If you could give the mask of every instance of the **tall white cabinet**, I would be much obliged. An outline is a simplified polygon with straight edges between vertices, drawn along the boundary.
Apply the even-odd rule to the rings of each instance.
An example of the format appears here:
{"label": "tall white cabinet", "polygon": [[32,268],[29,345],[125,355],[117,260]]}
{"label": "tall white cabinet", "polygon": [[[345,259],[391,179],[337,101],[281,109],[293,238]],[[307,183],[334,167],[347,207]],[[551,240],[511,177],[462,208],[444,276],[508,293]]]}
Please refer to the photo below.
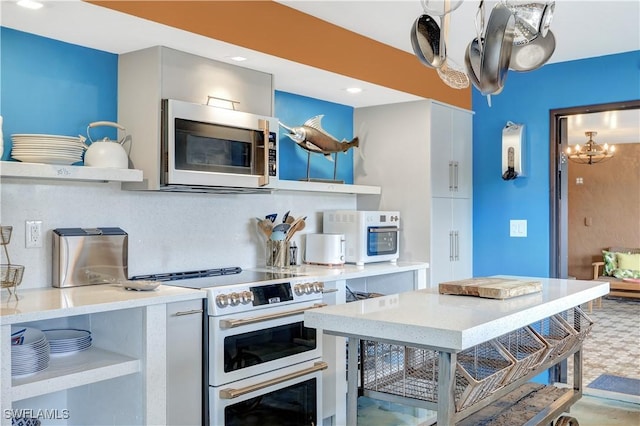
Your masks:
{"label": "tall white cabinet", "polygon": [[381,196],[358,195],[358,209],[369,210],[400,210],[402,219],[402,228],[400,238],[400,259],[408,261],[425,261],[430,263],[430,285],[435,286],[440,282],[472,277],[472,112],[432,100],[419,101],[360,108],[354,111],[354,127],[361,139],[361,156],[356,155],[355,180],[357,184],[375,184],[381,187]]}

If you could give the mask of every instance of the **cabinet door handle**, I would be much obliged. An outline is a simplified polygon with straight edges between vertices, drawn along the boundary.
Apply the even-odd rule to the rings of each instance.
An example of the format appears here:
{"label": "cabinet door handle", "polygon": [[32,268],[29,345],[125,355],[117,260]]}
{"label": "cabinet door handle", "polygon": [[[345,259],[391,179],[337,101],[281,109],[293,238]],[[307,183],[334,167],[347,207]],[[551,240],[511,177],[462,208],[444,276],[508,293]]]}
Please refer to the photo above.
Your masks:
{"label": "cabinet door handle", "polygon": [[454,260],[453,243],[453,231],[450,231],[449,234],[450,242],[449,240],[450,250],[450,261],[452,261]]}
{"label": "cabinet door handle", "polygon": [[453,165],[451,161],[449,161],[449,190],[450,192],[453,191]]}
{"label": "cabinet door handle", "polygon": [[456,160],[454,163],[454,191],[457,192],[458,190],[458,182],[459,168],[458,166],[459,164]]}
{"label": "cabinet door handle", "polygon": [[459,258],[459,231],[455,231],[455,260],[457,261],[461,260]]}
{"label": "cabinet door handle", "polygon": [[269,380],[242,388],[236,389],[231,388],[221,389],[219,393],[221,399],[232,399],[259,390],[307,375],[315,372],[324,370],[328,368],[328,364],[323,361],[318,361],[311,367],[295,372],[288,374]]}
{"label": "cabinet door handle", "polygon": [[183,311],[179,311],[174,313],[173,316],[183,316],[196,314],[201,313],[203,313],[203,309],[194,309],[196,310]]}

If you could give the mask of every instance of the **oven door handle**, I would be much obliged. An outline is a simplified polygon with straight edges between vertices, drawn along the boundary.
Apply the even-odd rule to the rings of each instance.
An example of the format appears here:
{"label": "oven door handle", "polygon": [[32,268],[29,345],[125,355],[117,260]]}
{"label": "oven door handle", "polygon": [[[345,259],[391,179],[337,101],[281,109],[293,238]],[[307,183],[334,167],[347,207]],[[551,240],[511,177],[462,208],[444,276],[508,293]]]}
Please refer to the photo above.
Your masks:
{"label": "oven door handle", "polygon": [[228,329],[253,324],[270,320],[282,318],[299,314],[309,309],[314,309],[324,307],[328,304],[320,303],[316,303],[310,307],[304,308],[272,314],[257,317],[253,317],[244,319],[233,319],[221,320],[219,324],[221,329]]}
{"label": "oven door handle", "polygon": [[328,368],[328,364],[323,361],[316,361],[313,366],[305,369],[272,379],[242,388],[236,389],[231,388],[221,389],[219,395],[221,399],[233,399],[252,392],[259,390],[307,375],[315,372],[324,370]]}
{"label": "oven door handle", "polygon": [[368,229],[368,232],[371,233],[379,233],[396,232],[401,230],[401,228],[397,227],[382,227],[378,228],[372,228]]}

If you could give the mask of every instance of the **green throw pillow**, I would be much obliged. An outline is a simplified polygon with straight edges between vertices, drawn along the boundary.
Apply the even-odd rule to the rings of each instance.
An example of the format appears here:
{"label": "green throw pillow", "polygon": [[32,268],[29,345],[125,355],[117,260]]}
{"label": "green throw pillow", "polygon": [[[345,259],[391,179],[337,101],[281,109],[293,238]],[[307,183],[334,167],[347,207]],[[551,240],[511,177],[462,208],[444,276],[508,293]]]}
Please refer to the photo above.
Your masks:
{"label": "green throw pillow", "polygon": [[612,276],[612,271],[618,268],[617,263],[616,253],[605,250],[602,250],[604,262],[604,270],[603,274],[606,276]]}
{"label": "green throw pillow", "polygon": [[640,253],[629,254],[625,253],[616,253],[617,265],[618,268],[621,269],[640,270]]}
{"label": "green throw pillow", "polygon": [[620,279],[627,278],[640,278],[640,270],[622,269],[614,269],[612,273],[613,276]]}

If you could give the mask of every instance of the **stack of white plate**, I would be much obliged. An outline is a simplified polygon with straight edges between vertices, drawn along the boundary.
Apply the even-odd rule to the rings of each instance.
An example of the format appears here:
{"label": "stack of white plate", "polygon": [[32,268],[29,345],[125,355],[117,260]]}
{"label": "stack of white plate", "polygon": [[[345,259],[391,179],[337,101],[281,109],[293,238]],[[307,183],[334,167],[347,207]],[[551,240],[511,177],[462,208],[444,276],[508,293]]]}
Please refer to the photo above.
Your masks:
{"label": "stack of white plate", "polygon": [[13,145],[11,154],[12,158],[24,162],[41,163],[63,165],[70,165],[74,163],[82,161],[84,149],[84,138],[52,135],[36,134],[14,134],[11,136]]}
{"label": "stack of white plate", "polygon": [[[12,376],[22,375],[34,373],[43,370],[49,366],[49,344],[44,333],[37,329],[28,327],[12,326],[12,343],[11,347],[12,353]],[[23,339],[17,339],[20,335]],[[22,333],[19,332],[24,329]]]}
{"label": "stack of white plate", "polygon": [[75,329],[51,329],[43,331],[49,343],[51,356],[52,355],[78,352],[90,348],[92,339],[90,331]]}

